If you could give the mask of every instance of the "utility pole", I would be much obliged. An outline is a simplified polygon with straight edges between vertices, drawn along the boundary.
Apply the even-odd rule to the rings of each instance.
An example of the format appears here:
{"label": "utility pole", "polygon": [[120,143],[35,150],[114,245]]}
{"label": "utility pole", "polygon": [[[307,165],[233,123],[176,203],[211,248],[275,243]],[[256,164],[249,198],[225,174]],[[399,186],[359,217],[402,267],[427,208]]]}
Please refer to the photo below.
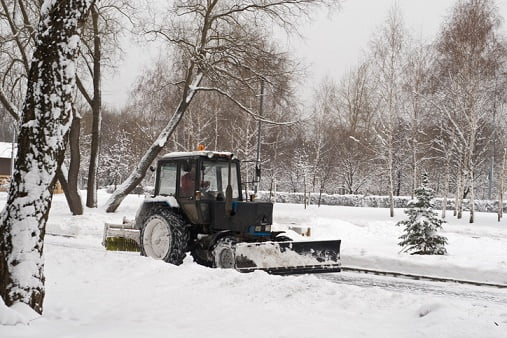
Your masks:
{"label": "utility pole", "polygon": [[[257,147],[257,153],[255,169],[255,174],[256,178],[255,179],[254,194],[257,194],[261,176],[260,160],[261,144],[261,126],[262,122],[259,118],[258,124]],[[263,114],[263,107],[264,85],[264,81],[265,80],[261,79],[260,84],[260,94],[259,113],[259,117],[262,118]]]}

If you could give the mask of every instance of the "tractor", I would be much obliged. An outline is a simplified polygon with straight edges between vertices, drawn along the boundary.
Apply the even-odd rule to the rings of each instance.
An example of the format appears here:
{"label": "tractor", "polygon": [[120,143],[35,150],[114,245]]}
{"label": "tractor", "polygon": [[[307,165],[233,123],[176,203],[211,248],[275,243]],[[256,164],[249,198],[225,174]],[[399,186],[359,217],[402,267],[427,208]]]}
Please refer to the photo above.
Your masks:
{"label": "tractor", "polygon": [[231,152],[202,151],[189,152],[173,152],[162,157],[157,164],[154,194],[146,198],[138,210],[134,221],[124,221],[122,225],[105,224],[103,245],[110,250],[120,250],[139,249],[142,255],[177,265],[181,264],[189,251],[197,263],[205,266],[217,268],[232,268],[242,272],[261,270],[274,274],[282,274],[332,272],[340,271],[340,240],[312,241],[294,241],[281,231],[272,231],[273,211],[273,203],[256,200],[253,195],[243,197],[241,184],[240,161]]}

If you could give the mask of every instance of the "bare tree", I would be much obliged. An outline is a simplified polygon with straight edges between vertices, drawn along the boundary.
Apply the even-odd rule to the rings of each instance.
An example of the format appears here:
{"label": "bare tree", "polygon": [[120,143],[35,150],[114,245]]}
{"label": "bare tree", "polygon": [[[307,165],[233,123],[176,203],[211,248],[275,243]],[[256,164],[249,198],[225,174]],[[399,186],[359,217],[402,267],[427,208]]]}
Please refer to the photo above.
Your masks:
{"label": "bare tree", "polygon": [[405,35],[399,12],[397,8],[393,7],[389,13],[385,26],[373,44],[373,63],[375,67],[374,73],[376,77],[376,90],[377,94],[380,99],[379,114],[376,125],[376,135],[378,139],[378,151],[379,157],[384,164],[388,179],[388,190],[390,210],[390,216],[394,217],[394,207],[393,196],[394,192],[395,150],[397,140],[396,133],[399,128],[402,100],[401,96],[402,76],[404,68],[404,63],[403,56],[405,45]]}
{"label": "bare tree", "polygon": [[370,77],[371,65],[367,62],[362,62],[359,66],[349,72],[342,81],[339,89],[337,113],[338,127],[334,134],[337,138],[335,142],[336,146],[338,171],[343,183],[346,193],[356,194],[364,188],[373,172],[371,168],[372,160],[376,152],[374,145],[373,127],[374,117],[379,99],[374,97],[374,87]]}
{"label": "bare tree", "polygon": [[51,186],[55,183],[57,169],[63,160],[67,135],[73,119],[72,106],[75,83],[75,63],[79,50],[79,33],[93,0],[55,1],[48,0],[43,4],[35,44],[35,48],[28,77],[28,87],[22,116],[18,141],[18,154],[6,205],[0,216],[0,294],[6,305],[11,306],[15,301],[27,304],[39,313],[42,313],[44,296],[43,245],[46,224],[52,198]]}
{"label": "bare tree", "polygon": [[403,86],[404,91],[406,108],[406,115],[405,117],[409,132],[409,136],[407,139],[410,152],[410,163],[412,171],[411,180],[411,197],[414,198],[414,191],[418,185],[417,180],[419,175],[418,170],[422,162],[428,159],[428,151],[430,143],[425,140],[423,128],[423,121],[428,118],[428,110],[430,106],[424,96],[428,89],[428,82],[430,71],[432,57],[430,48],[422,43],[411,48],[407,56],[407,60],[405,70],[405,76]]}
{"label": "bare tree", "polygon": [[336,125],[336,111],[337,92],[336,85],[329,79],[324,79],[316,90],[313,102],[313,112],[311,120],[309,122],[309,139],[308,141],[310,150],[312,166],[311,170],[312,176],[312,191],[314,194],[317,187],[319,194],[319,206],[322,193],[331,176],[332,169],[335,165],[334,161],[335,147],[334,140],[332,136]]}
{"label": "bare tree", "polygon": [[[102,89],[101,84],[103,69],[118,54],[119,48],[118,37],[122,30],[122,24],[119,16],[130,20],[132,6],[125,0],[101,0],[91,10],[91,19],[83,34],[83,46],[81,54],[81,76],[76,80],[79,91],[91,110],[92,120],[90,151],[90,158],[88,162],[87,189],[86,205],[90,208],[97,208],[97,172],[99,164],[100,143],[102,120]],[[73,152],[79,152],[76,148]]]}
{"label": "bare tree", "polygon": [[105,205],[108,212],[114,212],[128,192],[141,182],[149,166],[170,137],[198,91],[213,91],[234,102],[239,110],[261,119],[255,111],[237,99],[231,89],[240,87],[252,90],[252,95],[256,94],[256,86],[261,78],[269,85],[275,86],[279,78],[285,77],[291,71],[285,68],[280,72],[273,71],[285,56],[277,51],[274,45],[269,42],[267,30],[271,23],[276,23],[284,27],[294,27],[294,19],[299,15],[304,15],[309,7],[324,3],[320,0],[259,0],[239,1],[235,0],[219,1],[192,0],[175,2],[164,21],[149,28],[148,32],[164,38],[167,42],[178,50],[184,70],[184,77],[178,84],[180,91],[180,100],[168,124],[143,157],[134,171],[113,194]]}
{"label": "bare tree", "polygon": [[1,69],[0,96],[0,102],[14,120],[18,120],[20,115],[18,107],[21,107],[23,100],[22,94],[26,86],[26,79],[30,65],[30,61],[29,57],[31,53],[34,40],[34,23],[37,19],[40,6],[40,2],[35,0],[31,1],[1,0],[0,5],[0,65]]}
{"label": "bare tree", "polygon": [[462,162],[463,180],[457,190],[462,194],[467,186],[469,194],[470,223],[474,223],[474,207],[475,193],[474,182],[477,161],[482,161],[483,157],[478,155],[478,150],[485,147],[479,147],[480,136],[486,120],[493,110],[491,103],[494,102],[495,75],[499,68],[503,48],[497,41],[495,37],[499,22],[493,2],[489,0],[458,1],[444,26],[437,44],[442,100],[448,102],[447,106],[442,106],[448,119],[449,125],[458,139],[463,152]]}

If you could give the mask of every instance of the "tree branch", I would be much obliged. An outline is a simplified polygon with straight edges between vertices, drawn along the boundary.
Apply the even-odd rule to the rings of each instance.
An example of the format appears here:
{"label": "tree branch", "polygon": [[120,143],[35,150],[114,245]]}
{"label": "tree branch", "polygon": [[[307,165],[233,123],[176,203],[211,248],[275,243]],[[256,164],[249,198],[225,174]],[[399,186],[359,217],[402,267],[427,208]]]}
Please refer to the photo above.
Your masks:
{"label": "tree branch", "polygon": [[10,114],[15,120],[19,120],[20,116],[20,112],[18,110],[7,98],[1,86],[0,88],[0,101],[4,107]]}
{"label": "tree branch", "polygon": [[301,123],[301,120],[294,121],[288,122],[279,122],[266,119],[254,112],[250,109],[246,107],[240,102],[237,100],[230,94],[223,90],[219,88],[213,87],[197,87],[195,91],[202,91],[215,92],[227,98],[244,112],[253,117],[257,121],[264,122],[270,124],[284,126],[288,126],[296,124]]}

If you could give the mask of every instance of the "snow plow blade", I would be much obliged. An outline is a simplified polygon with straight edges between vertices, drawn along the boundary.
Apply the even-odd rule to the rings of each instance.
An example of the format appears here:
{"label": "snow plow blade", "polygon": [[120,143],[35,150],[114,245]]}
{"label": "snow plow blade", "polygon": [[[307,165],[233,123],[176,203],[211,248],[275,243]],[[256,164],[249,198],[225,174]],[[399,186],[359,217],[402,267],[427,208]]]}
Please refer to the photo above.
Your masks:
{"label": "snow plow blade", "polygon": [[307,241],[295,242],[291,241],[279,242],[237,243],[235,250],[235,269],[241,272],[251,272],[257,270],[262,270],[272,274],[286,275],[293,274],[339,272],[341,267],[340,254],[340,240],[328,240],[326,241]]}
{"label": "snow plow blade", "polygon": [[140,231],[134,228],[134,224],[124,219],[123,224],[117,224],[105,223],[104,230],[102,245],[108,250],[113,251],[140,251]]}

